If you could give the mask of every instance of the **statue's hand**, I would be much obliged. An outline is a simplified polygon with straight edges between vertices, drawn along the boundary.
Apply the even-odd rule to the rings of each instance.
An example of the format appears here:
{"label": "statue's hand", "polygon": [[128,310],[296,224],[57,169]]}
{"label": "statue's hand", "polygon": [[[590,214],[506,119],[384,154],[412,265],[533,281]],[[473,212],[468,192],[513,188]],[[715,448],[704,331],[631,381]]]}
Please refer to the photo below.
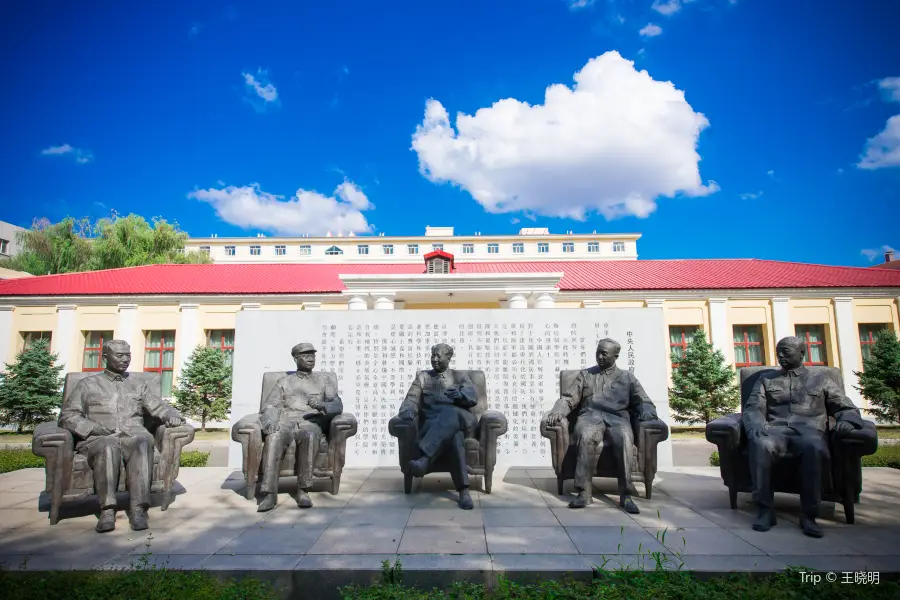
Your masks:
{"label": "statue's hand", "polygon": [[309,406],[315,410],[320,412],[324,412],[325,406],[324,402],[317,399],[309,400]]}
{"label": "statue's hand", "polygon": [[547,424],[551,426],[555,425],[559,423],[564,419],[564,415],[560,412],[550,412],[547,416]]}
{"label": "statue's hand", "polygon": [[265,426],[262,429],[263,434],[267,436],[272,434],[276,432],[278,428],[277,423],[270,423]]}
{"label": "statue's hand", "polygon": [[843,435],[851,432],[855,430],[855,426],[851,423],[847,421],[838,421],[835,425],[834,430],[839,434]]}
{"label": "statue's hand", "polygon": [[101,424],[96,424],[91,431],[91,435],[102,436],[110,435],[114,432]]}
{"label": "statue's hand", "polygon": [[639,418],[640,421],[647,421],[656,420],[658,417],[656,413],[652,411],[645,410],[640,413]]}
{"label": "statue's hand", "polygon": [[415,412],[411,410],[404,410],[399,413],[400,418],[407,421],[411,421],[415,420],[416,416]]}
{"label": "statue's hand", "polygon": [[754,439],[758,438],[762,436],[767,436],[768,434],[767,428],[765,426],[758,429],[748,432],[748,439]]}
{"label": "statue's hand", "polygon": [[177,427],[183,424],[185,420],[181,416],[176,414],[177,415],[171,415],[165,418],[164,422],[165,422],[166,426],[171,427]]}

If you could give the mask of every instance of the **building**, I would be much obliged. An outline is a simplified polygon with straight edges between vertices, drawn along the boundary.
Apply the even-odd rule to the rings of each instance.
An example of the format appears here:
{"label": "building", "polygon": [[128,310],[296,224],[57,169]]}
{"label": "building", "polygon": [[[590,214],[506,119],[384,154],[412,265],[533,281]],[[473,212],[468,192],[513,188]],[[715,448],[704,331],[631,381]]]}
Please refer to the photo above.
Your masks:
{"label": "building", "polygon": [[26,230],[23,228],[6,222],[0,221],[0,258],[8,258],[17,254],[19,250],[19,243],[17,234]]}
{"label": "building", "polygon": [[884,263],[872,266],[869,268],[892,269],[900,269],[900,260],[896,260],[894,256],[895,254],[893,250],[885,251],[884,258]]}
{"label": "building", "polygon": [[[191,349],[201,342],[230,351],[241,341],[234,337],[236,315],[243,310],[434,310],[623,307],[661,307],[671,349],[680,352],[696,329],[702,327],[734,366],[775,364],[775,342],[785,336],[798,335],[807,341],[809,364],[841,367],[849,396],[860,406],[866,406],[852,386],[879,328],[899,332],[900,271],[758,260],[637,260],[636,235],[625,236],[534,233],[499,237],[488,236],[452,237],[450,229],[430,228],[425,237],[263,238],[208,238],[199,242],[209,247],[217,263],[208,265],[161,265],[0,281],[0,362],[9,360],[35,339],[47,338],[69,371],[100,369],[101,344],[112,337],[131,343],[135,369],[159,370],[170,387]],[[419,254],[384,254],[383,244],[418,247]],[[248,253],[217,256],[227,246],[248,247]],[[271,247],[268,254],[248,254],[254,245]],[[311,247],[308,261],[294,251],[306,244]],[[328,244],[338,246],[345,254],[327,254]],[[277,246],[290,247],[292,255],[275,253]],[[475,246],[467,255],[465,243]],[[573,251],[561,249],[571,242]]]}

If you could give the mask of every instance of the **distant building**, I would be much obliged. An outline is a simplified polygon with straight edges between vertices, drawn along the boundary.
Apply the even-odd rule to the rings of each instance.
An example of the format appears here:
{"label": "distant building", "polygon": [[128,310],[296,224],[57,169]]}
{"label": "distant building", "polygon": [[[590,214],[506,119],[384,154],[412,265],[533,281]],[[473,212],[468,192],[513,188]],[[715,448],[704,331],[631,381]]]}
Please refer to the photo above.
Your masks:
{"label": "distant building", "polygon": [[23,228],[6,222],[0,221],[0,258],[8,258],[16,255],[20,249],[16,233],[26,230]]}
{"label": "distant building", "polygon": [[7,279],[16,279],[26,277],[32,277],[33,275],[29,273],[0,267],[0,280]]}
{"label": "distant building", "polygon": [[873,266],[869,268],[891,269],[895,269],[900,270],[900,260],[895,259],[893,250],[885,252],[884,257],[885,262],[881,264]]}

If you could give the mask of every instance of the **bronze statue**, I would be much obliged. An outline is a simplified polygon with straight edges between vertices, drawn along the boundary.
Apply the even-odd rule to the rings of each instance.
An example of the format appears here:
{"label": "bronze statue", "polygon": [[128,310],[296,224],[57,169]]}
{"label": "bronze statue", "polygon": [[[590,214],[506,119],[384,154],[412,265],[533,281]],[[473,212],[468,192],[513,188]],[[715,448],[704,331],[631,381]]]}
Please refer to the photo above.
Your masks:
{"label": "bronze statue", "polygon": [[466,464],[464,439],[475,436],[478,419],[470,409],[477,405],[476,387],[466,373],[448,368],[454,351],[448,344],[437,344],[432,349],[431,359],[432,369],[418,372],[398,412],[400,418],[409,421],[419,418],[421,414],[418,444],[422,457],[410,461],[408,468],[415,477],[424,477],[435,460],[444,452],[450,452],[452,460],[451,478],[459,494],[458,506],[466,511],[473,508],[473,501],[470,494],[468,469]]}
{"label": "bronze statue", "polygon": [[343,405],[332,380],[319,373],[312,372],[316,361],[316,350],[311,343],[299,343],[292,348],[291,353],[297,367],[296,373],[284,376],[276,383],[264,405],[268,407],[260,413],[260,425],[265,439],[263,453],[264,467],[263,480],[259,489],[266,495],[258,507],[259,512],[271,511],[277,503],[279,468],[286,452],[296,441],[299,451],[297,504],[301,509],[313,506],[307,491],[313,486],[313,472],[315,457],[323,435],[323,426],[327,419],[343,413]]}
{"label": "bronze statue", "polygon": [[590,500],[592,480],[601,446],[606,443],[611,443],[618,471],[619,504],[627,513],[636,514],[640,512],[631,497],[633,488],[631,479],[634,438],[631,420],[632,415],[641,421],[657,420],[655,407],[632,372],[616,368],[616,361],[621,347],[616,341],[606,338],[598,343],[596,354],[597,366],[582,370],[575,378],[569,389],[561,390],[561,397],[547,416],[547,424],[553,426],[574,411],[578,410],[574,438],[578,453],[574,480],[577,496],[569,504],[570,508],[583,508]]}
{"label": "bronze statue", "polygon": [[77,440],[76,451],[85,456],[92,471],[95,489],[100,501],[100,511],[96,531],[104,533],[115,529],[116,497],[120,465],[124,462],[130,500],[129,519],[132,530],[147,530],[154,447],[154,437],[144,426],[143,416],[144,410],[173,428],[181,425],[183,420],[178,411],[160,398],[158,389],[152,389],[146,382],[130,377],[126,371],[131,361],[130,345],[123,340],[113,340],[104,344],[103,355],[106,360],[106,370],[80,380],[61,408],[59,426],[72,432]]}
{"label": "bronze statue", "polygon": [[758,517],[752,528],[757,531],[767,531],[776,524],[774,505],[774,492],[771,486],[771,469],[773,461],[789,456],[800,458],[800,486],[801,510],[800,525],[805,535],[822,538],[822,531],[816,521],[820,499],[823,462],[830,459],[826,434],[829,416],[836,419],[834,430],[837,436],[864,427],[859,411],[847,398],[837,384],[824,374],[812,374],[802,364],[807,351],[803,340],[792,336],[779,340],[776,349],[780,370],[760,377],[743,407],[742,420],[747,436],[751,473],[759,509]]}

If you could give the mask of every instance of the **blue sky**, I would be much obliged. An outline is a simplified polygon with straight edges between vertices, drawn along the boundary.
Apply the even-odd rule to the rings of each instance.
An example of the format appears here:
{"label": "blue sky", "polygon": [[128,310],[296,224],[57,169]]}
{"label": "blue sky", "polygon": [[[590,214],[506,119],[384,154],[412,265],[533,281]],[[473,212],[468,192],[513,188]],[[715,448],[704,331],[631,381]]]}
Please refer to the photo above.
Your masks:
{"label": "blue sky", "polygon": [[900,68],[900,2],[828,0],[468,0],[417,2],[92,2],[6,0],[0,6],[0,75],[5,84],[0,149],[4,178],[0,219],[27,226],[34,217],[104,216],[112,209],[177,220],[192,236],[319,233],[324,229],[419,236],[427,225],[453,225],[459,233],[513,234],[521,227],[548,227],[553,231],[641,232],[640,258],[759,258],[863,266],[886,245],[900,247],[900,116]]}

